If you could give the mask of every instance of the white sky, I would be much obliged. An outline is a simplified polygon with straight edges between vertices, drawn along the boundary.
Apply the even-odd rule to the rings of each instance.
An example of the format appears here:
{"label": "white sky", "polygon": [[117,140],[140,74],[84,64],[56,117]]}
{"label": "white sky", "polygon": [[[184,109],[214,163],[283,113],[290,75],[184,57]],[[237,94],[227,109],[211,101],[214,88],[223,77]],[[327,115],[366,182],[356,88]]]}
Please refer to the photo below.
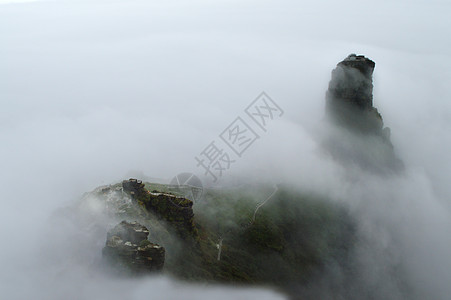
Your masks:
{"label": "white sky", "polygon": [[40,0],[0,0],[0,4],[18,3],[34,2],[38,1]]}

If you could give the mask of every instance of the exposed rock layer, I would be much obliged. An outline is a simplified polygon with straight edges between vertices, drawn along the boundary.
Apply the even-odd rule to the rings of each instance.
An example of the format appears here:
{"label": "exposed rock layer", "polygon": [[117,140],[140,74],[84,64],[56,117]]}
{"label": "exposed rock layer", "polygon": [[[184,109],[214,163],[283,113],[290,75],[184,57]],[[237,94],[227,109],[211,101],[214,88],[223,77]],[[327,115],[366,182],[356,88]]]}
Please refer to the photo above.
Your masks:
{"label": "exposed rock layer", "polygon": [[114,266],[122,270],[129,271],[135,273],[144,273],[152,271],[157,271],[163,269],[165,258],[165,248],[151,242],[147,239],[149,232],[147,228],[136,222],[131,222],[123,221],[108,232],[107,237],[106,245],[103,249],[103,256]]}
{"label": "exposed rock layer", "polygon": [[194,224],[193,202],[191,200],[166,193],[156,192],[149,192],[145,189],[145,185],[139,180],[130,178],[132,179],[122,181],[123,190],[131,194],[133,199],[144,205],[147,210],[153,213],[160,218],[168,222],[176,231],[181,238],[184,239],[192,238],[197,239],[197,231]]}

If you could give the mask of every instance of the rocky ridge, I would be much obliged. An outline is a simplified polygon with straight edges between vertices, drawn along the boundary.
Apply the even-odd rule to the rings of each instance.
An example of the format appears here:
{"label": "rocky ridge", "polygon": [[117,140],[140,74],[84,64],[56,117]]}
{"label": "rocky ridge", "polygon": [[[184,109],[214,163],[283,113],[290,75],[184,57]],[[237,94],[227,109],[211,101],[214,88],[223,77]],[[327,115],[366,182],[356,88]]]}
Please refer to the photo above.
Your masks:
{"label": "rocky ridge", "polygon": [[122,181],[122,186],[124,191],[130,194],[133,199],[146,208],[146,210],[154,214],[158,217],[168,222],[182,239],[186,239],[197,238],[197,231],[194,224],[194,213],[192,208],[193,204],[191,200],[171,194],[155,191],[150,192],[145,189],[145,185],[139,180],[131,178],[131,179]]}

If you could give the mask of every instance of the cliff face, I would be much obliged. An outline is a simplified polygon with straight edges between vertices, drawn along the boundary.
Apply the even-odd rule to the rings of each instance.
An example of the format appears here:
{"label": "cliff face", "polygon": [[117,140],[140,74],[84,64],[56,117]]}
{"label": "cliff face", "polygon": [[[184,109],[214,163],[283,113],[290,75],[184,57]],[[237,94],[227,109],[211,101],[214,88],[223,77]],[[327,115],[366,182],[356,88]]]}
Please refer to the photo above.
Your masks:
{"label": "cliff face", "polygon": [[140,180],[132,179],[122,181],[123,190],[131,195],[133,199],[137,201],[146,208],[146,210],[154,214],[158,217],[168,222],[176,231],[181,238],[186,240],[192,238],[195,240],[198,238],[197,231],[194,224],[193,202],[191,200],[166,193],[156,192],[149,192],[145,189],[145,185]]}
{"label": "cliff face", "polygon": [[356,132],[376,134],[381,136],[385,136],[382,131],[383,125],[382,117],[373,105],[373,90],[372,75],[376,64],[372,60],[360,55],[351,54],[347,58],[340,62],[332,72],[332,76],[326,96],[326,112],[328,117],[334,124]]}
{"label": "cliff face", "polygon": [[325,141],[326,147],[334,158],[347,164],[354,163],[367,170],[385,173],[393,171],[397,172],[403,169],[403,164],[395,155],[393,146],[390,140],[390,129],[384,126],[381,114],[373,105],[373,82],[372,77],[376,63],[362,55],[351,54],[337,65],[333,71],[326,95],[326,118],[334,128]]}
{"label": "cliff face", "polygon": [[372,109],[373,105],[372,99],[373,101],[372,92],[373,88],[372,81],[372,75],[376,64],[371,60],[363,56],[357,56],[354,54],[350,54],[347,58],[340,62],[332,72],[332,79],[329,86],[329,99],[348,103],[362,110],[368,109]]}

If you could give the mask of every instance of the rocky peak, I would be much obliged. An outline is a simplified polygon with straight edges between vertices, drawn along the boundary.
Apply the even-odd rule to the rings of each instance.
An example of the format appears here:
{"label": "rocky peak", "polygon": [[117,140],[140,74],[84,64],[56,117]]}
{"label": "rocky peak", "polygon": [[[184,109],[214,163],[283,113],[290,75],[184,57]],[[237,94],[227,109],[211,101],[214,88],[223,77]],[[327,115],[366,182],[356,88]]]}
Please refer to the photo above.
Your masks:
{"label": "rocky peak", "polygon": [[326,96],[326,117],[333,127],[332,133],[326,140],[326,145],[333,156],[343,162],[348,162],[356,163],[366,169],[385,173],[389,170],[398,171],[403,168],[402,162],[395,156],[392,144],[390,140],[390,128],[384,128],[382,117],[378,111],[373,105],[373,82],[372,77],[375,67],[374,61],[362,55],[351,54],[339,63],[332,72]]}
{"label": "rocky peak", "polygon": [[339,65],[357,69],[363,74],[368,77],[370,77],[374,71],[375,65],[374,61],[371,60],[362,55],[350,54],[350,55],[338,64]]}
{"label": "rocky peak", "polygon": [[134,197],[138,198],[146,195],[145,185],[143,184],[141,180],[131,178],[128,180],[124,180],[122,183],[123,190],[128,192],[129,193]]}
{"label": "rocky peak", "polygon": [[147,191],[144,184],[139,180],[131,178],[131,179],[122,181],[123,190],[131,195],[132,199],[136,201],[141,205],[145,207],[147,211],[152,213],[164,220],[171,225],[182,239],[187,240],[191,238],[195,240],[198,238],[197,231],[194,224],[194,213],[192,208],[193,204],[191,200],[171,194],[158,192],[157,191],[151,192]]}
{"label": "rocky peak", "polygon": [[373,90],[372,75],[376,64],[371,60],[362,55],[351,54],[346,58],[337,64],[337,66],[332,72],[332,76],[326,96],[326,112],[330,120],[336,124],[355,131],[360,131],[366,133],[373,133],[382,134],[383,123],[382,118],[377,109],[373,107]]}

